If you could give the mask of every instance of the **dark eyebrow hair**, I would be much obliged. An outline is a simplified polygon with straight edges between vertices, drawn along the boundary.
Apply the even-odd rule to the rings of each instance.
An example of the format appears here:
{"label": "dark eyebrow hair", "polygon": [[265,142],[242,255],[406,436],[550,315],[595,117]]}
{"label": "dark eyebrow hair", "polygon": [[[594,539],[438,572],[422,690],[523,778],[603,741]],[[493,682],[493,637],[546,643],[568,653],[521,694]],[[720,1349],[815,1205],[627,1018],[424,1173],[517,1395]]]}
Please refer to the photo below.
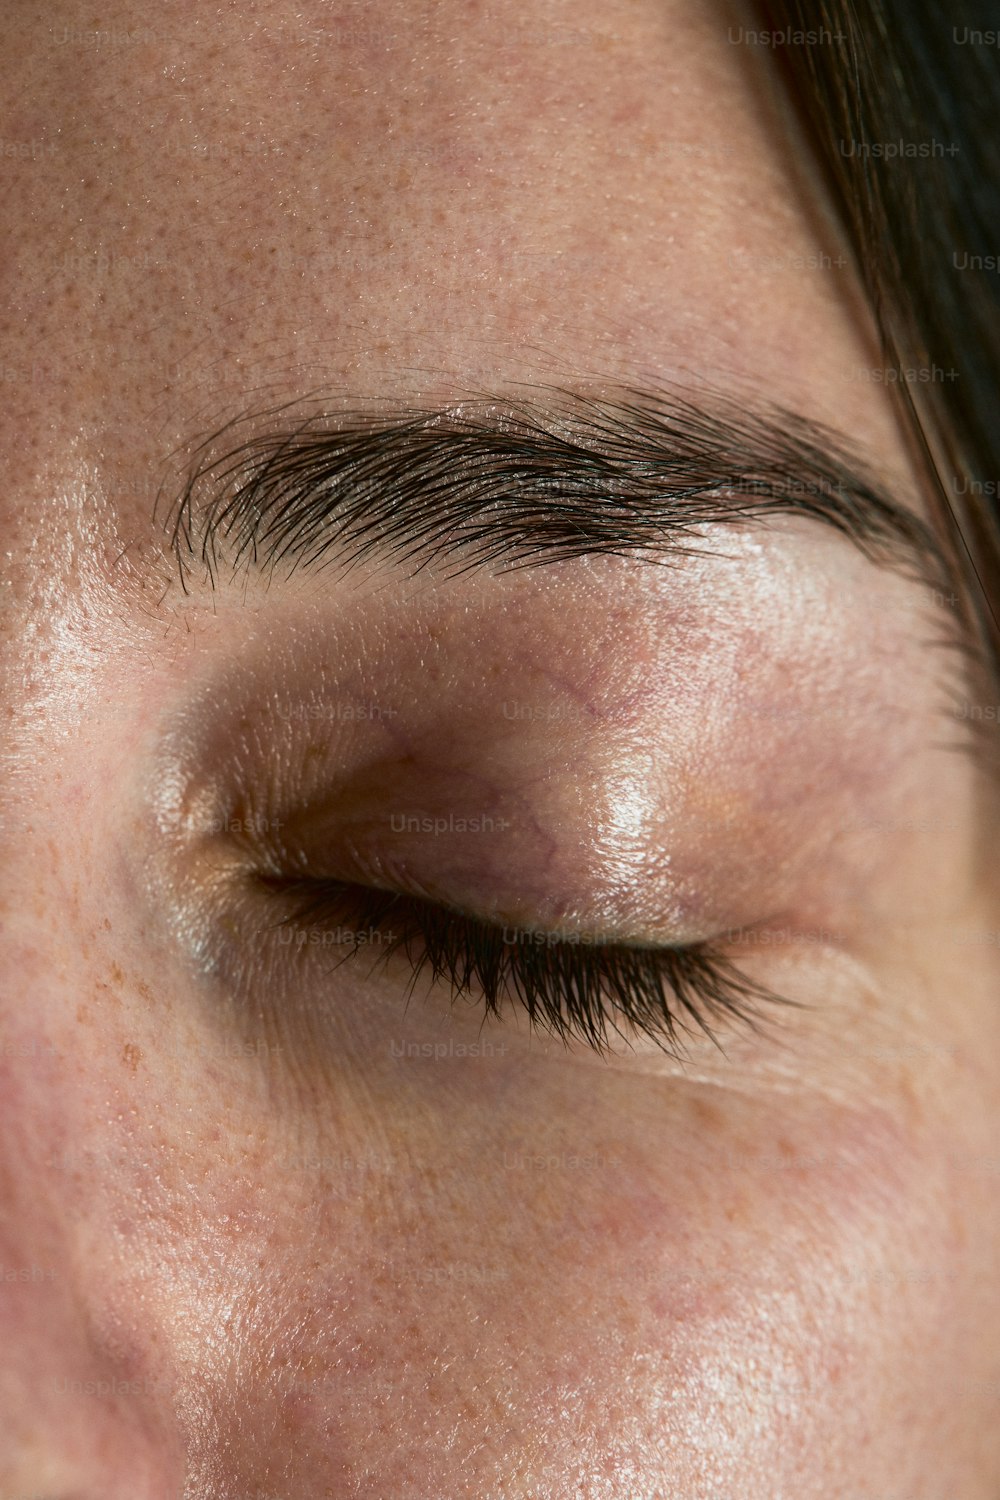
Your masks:
{"label": "dark eyebrow hair", "polygon": [[186,591],[189,568],[200,558],[215,588],[223,561],[269,572],[374,562],[442,568],[449,577],[478,567],[501,571],[595,554],[637,555],[668,560],[694,552],[701,527],[718,524],[765,524],[773,516],[804,516],[836,529],[874,562],[940,587],[950,572],[929,525],[890,494],[842,437],[822,425],[772,404],[745,405],[713,393],[703,398],[628,389],[600,397],[532,385],[526,397],[475,396],[447,407],[341,410],[336,416],[314,403],[304,417],[301,402],[238,418],[197,445],[189,459],[180,497],[170,509],[165,524]]}

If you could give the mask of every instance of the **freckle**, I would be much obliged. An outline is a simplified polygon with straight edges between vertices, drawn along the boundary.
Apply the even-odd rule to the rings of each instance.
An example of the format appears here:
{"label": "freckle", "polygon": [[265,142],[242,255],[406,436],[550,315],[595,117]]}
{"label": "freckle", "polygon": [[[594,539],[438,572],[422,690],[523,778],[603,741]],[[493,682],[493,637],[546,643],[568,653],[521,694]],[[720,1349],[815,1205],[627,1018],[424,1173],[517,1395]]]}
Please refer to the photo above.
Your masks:
{"label": "freckle", "polygon": [[142,1057],[141,1049],[133,1043],[125,1043],[122,1049],[122,1060],[125,1065],[131,1072],[135,1072]]}
{"label": "freckle", "polygon": [[104,1003],[116,1009],[121,1009],[121,997],[113,991],[110,985],[103,981],[97,980],[95,986],[96,991],[99,992],[100,998]]}
{"label": "freckle", "polygon": [[111,975],[112,979],[115,984],[121,985],[124,979],[124,974],[121,968],[114,962],[111,967]]}
{"label": "freckle", "polygon": [[78,1024],[83,1025],[90,1025],[90,1012],[86,1005],[81,1003],[77,1008],[76,1013],[76,1019]]}
{"label": "freckle", "polygon": [[719,1129],[722,1123],[723,1117],[719,1109],[703,1099],[695,1098],[690,1101],[690,1106],[697,1125],[700,1130],[707,1132]]}

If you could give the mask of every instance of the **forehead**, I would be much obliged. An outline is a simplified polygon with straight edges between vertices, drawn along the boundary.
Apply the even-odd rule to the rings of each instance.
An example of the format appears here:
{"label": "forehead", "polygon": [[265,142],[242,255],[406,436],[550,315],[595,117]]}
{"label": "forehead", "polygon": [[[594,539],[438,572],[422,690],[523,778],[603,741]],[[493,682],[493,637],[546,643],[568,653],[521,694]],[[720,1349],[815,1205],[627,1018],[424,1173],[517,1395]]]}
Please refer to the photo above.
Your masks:
{"label": "forehead", "polygon": [[806,192],[804,166],[777,105],[772,60],[715,4],[692,0],[638,0],[633,5],[543,0],[524,15],[444,0],[325,8],[313,18],[282,2],[211,14],[189,3],[166,3],[148,27],[83,27],[73,6],[27,21],[4,65],[8,94],[32,99],[9,132],[28,149],[4,164],[10,183],[3,339],[11,367],[3,419],[7,535],[51,505],[128,541],[146,526],[165,455],[195,432],[250,406],[321,390],[331,397],[450,401],[461,388],[509,389],[522,381],[750,384],[770,397],[847,430],[893,465],[897,440],[888,401],[869,377],[876,361],[839,242]]}

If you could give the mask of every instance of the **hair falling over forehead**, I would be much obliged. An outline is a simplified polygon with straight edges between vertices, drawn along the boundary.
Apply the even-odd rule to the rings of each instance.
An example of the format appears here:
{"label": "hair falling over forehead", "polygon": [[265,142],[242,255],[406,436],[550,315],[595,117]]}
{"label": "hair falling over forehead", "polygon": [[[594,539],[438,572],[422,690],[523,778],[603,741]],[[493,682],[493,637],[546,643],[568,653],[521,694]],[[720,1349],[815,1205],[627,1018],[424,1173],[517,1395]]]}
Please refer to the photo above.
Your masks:
{"label": "hair falling over forehead", "polygon": [[[894,386],[918,453],[922,453],[942,542],[948,549],[976,635],[985,672],[1000,681],[1000,424],[996,416],[1000,382],[1000,279],[992,269],[1000,242],[1000,51],[970,42],[983,22],[982,8],[967,0],[943,6],[936,0],[755,0],[754,11],[771,27],[823,27],[834,35],[827,45],[781,47],[770,54],[788,87],[847,233],[879,328],[887,367],[957,371],[958,379]],[[915,149],[889,156],[887,144],[901,141]]]}

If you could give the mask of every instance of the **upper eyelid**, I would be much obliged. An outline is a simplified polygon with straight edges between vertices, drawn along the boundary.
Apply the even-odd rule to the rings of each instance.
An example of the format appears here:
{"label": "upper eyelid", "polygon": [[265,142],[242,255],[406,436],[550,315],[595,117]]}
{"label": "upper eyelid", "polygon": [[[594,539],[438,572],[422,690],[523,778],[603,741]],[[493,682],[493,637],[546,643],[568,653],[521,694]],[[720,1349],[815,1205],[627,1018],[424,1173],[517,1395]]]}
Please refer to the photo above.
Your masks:
{"label": "upper eyelid", "polygon": [[292,898],[310,891],[314,894],[317,906],[321,908],[324,902],[324,888],[362,889],[402,907],[408,903],[433,908],[446,915],[469,924],[505,934],[517,933],[510,941],[531,942],[540,947],[590,948],[597,949],[627,948],[637,952],[654,953],[679,950],[684,944],[631,943],[615,932],[595,933],[572,928],[554,929],[542,926],[529,928],[499,921],[462,908],[444,899],[410,890],[372,886],[356,886],[345,881],[325,880],[310,875],[290,876],[257,873],[254,878],[256,884]]}

